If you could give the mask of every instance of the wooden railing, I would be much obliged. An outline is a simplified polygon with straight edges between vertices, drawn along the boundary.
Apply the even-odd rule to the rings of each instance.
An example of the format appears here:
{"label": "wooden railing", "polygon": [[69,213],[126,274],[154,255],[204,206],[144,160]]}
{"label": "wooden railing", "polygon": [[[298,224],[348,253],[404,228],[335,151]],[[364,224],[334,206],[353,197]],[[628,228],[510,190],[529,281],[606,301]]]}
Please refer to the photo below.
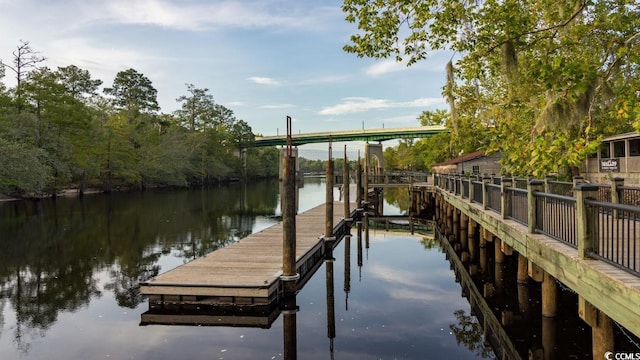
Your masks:
{"label": "wooden railing", "polygon": [[434,183],[436,187],[470,202],[481,205],[484,210],[500,214],[503,219],[513,220],[528,227],[528,232],[543,234],[578,249],[580,256],[604,260],[640,277],[640,206],[640,187],[623,186],[623,179],[614,179],[611,185],[598,185],[582,183],[580,178],[575,178],[573,183],[549,180],[526,179],[526,190],[521,188],[525,179],[519,179],[487,177],[481,178],[435,174]]}

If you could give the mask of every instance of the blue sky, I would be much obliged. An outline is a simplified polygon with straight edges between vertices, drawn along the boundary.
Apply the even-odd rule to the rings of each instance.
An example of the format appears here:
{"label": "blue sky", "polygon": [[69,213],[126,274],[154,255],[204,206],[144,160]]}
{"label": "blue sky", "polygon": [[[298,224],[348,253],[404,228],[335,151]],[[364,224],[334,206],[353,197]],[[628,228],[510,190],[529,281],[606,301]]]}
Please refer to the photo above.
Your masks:
{"label": "blue sky", "polygon": [[[20,40],[30,41],[32,47],[48,58],[45,65],[51,68],[74,65],[90,71],[93,77],[104,81],[103,86],[111,86],[117,72],[132,68],[148,77],[158,91],[158,100],[163,112],[168,113],[180,108],[176,98],[187,93],[185,83],[209,89],[216,102],[233,110],[237,118],[245,120],[256,133],[269,136],[286,132],[285,116],[293,117],[293,131],[301,133],[369,128],[419,126],[417,117],[423,110],[446,107],[440,92],[445,79],[445,65],[451,56],[437,51],[428,59],[410,67],[392,60],[362,59],[341,49],[357,29],[354,24],[348,24],[337,0],[246,0],[241,1],[187,0],[0,0],[0,59],[9,63]],[[13,74],[7,71],[4,83],[14,86]]]}

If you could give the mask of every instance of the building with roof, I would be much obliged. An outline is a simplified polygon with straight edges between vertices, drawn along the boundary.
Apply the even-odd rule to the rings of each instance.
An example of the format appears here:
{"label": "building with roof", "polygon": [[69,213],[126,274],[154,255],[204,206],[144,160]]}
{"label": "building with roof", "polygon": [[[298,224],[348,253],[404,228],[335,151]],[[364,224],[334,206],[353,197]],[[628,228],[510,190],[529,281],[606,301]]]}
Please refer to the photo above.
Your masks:
{"label": "building with roof", "polygon": [[476,151],[472,153],[467,154],[436,164],[432,165],[432,172],[442,174],[457,174],[462,173],[479,175],[483,174],[496,175],[501,175],[501,168],[499,162],[501,157],[500,153],[495,153],[487,156],[484,151]]}
{"label": "building with roof", "polygon": [[581,176],[590,182],[595,183],[609,183],[612,178],[620,177],[625,179],[625,184],[640,184],[640,135],[636,132],[631,132],[620,134],[603,139],[601,146],[598,152],[584,162],[580,169]]}

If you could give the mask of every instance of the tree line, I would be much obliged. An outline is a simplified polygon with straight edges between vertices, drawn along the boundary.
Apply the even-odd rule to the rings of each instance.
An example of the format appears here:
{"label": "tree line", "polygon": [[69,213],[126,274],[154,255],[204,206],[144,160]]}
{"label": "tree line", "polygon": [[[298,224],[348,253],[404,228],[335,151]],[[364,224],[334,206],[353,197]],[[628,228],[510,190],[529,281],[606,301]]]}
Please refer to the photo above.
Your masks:
{"label": "tree line", "polygon": [[[45,66],[46,59],[25,40],[14,49],[10,63],[0,60],[0,184],[0,193],[16,196],[35,196],[54,195],[62,189],[78,188],[81,195],[88,187],[107,192],[117,189],[143,189],[147,187],[168,186],[184,187],[216,183],[236,178],[278,176],[278,151],[274,148],[250,148],[243,154],[241,150],[254,141],[255,135],[246,121],[236,118],[232,110],[215,102],[208,89],[186,84],[186,93],[175,100],[181,104],[180,109],[172,113],[161,113],[157,100],[157,91],[149,78],[134,69],[126,69],[118,72],[111,86],[100,89],[103,84],[101,80],[92,78],[89,71],[73,65],[51,69]],[[9,87],[3,82],[7,75],[15,76],[15,87]]]}
{"label": "tree line", "polygon": [[427,140],[404,142],[398,147],[388,150],[386,164],[396,167],[428,168],[434,163],[478,150],[501,153],[503,173],[521,176],[532,175],[539,177],[552,173],[569,174],[587,158],[596,152],[603,137],[640,129],[640,14],[636,0],[576,0],[560,1],[534,0],[476,1],[449,0],[396,1],[345,0],[342,8],[348,22],[358,26],[344,50],[360,57],[393,58],[411,65],[429,58],[434,52],[447,51],[453,56],[446,66],[443,94],[448,103],[448,110],[425,111],[419,119],[423,125],[446,124],[451,133],[437,135]]}

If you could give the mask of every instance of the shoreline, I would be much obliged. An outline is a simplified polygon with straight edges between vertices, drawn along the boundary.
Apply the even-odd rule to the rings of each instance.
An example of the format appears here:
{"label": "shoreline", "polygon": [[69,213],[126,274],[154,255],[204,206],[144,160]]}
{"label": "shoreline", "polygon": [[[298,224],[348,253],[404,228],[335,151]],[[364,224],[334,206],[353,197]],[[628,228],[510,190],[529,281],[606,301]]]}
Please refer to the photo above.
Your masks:
{"label": "shoreline", "polygon": [[[39,197],[23,198],[14,197],[0,193],[0,203],[5,202],[26,200],[43,199],[50,198],[53,196],[49,195],[43,197]],[[62,197],[70,197],[79,196],[79,189],[66,189],[58,192],[55,196]],[[89,189],[84,191],[84,195],[89,195],[94,194],[103,193],[103,191],[96,189]]]}

